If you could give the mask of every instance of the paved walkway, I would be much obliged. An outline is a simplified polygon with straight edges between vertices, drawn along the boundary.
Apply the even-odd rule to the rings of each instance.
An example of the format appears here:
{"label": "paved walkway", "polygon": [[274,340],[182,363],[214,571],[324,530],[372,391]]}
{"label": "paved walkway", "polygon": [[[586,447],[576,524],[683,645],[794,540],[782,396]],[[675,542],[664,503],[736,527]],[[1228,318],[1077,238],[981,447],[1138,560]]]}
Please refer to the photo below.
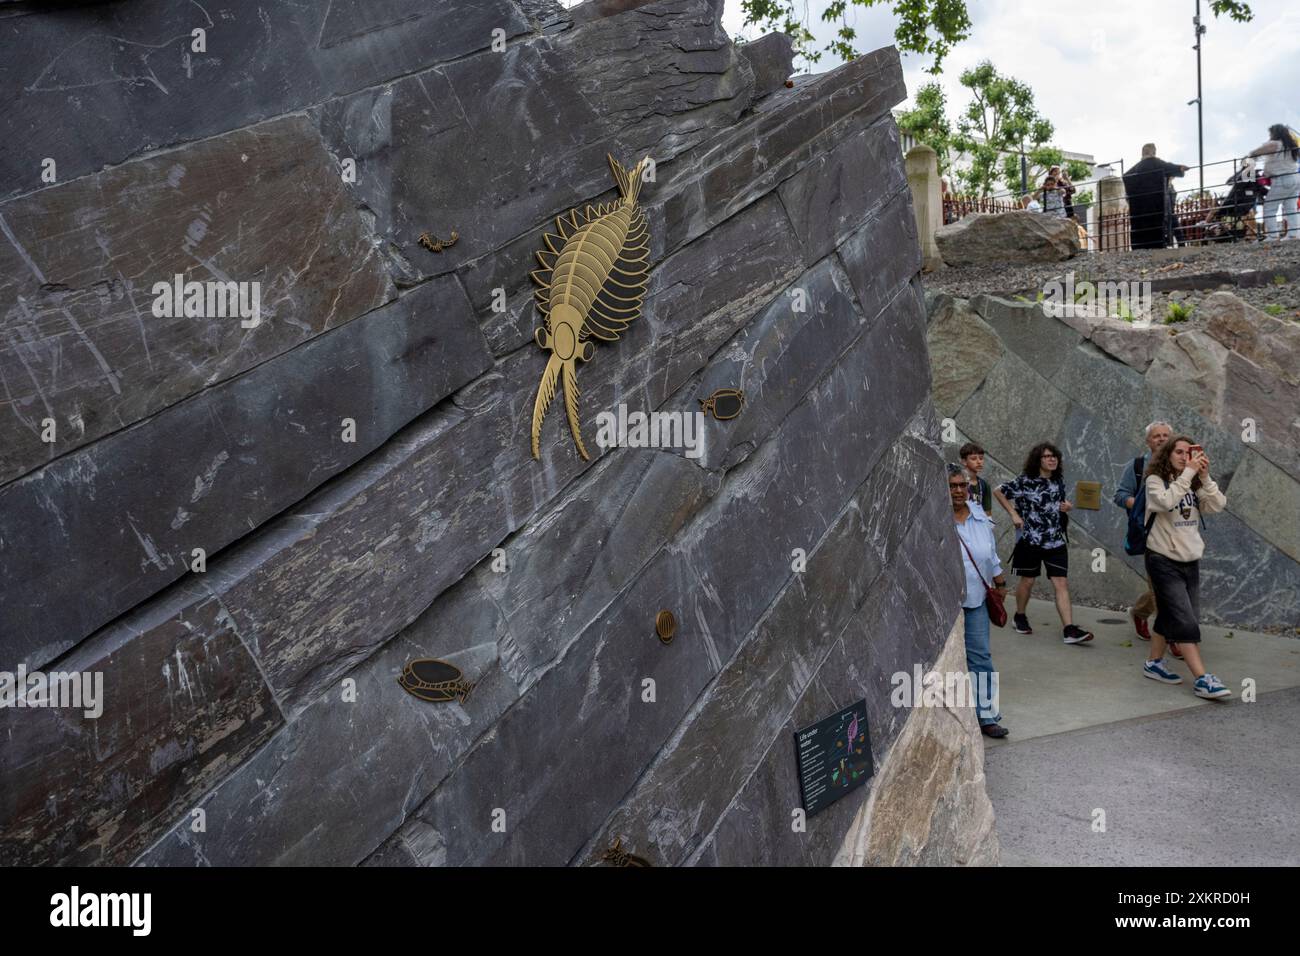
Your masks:
{"label": "paved walkway", "polygon": [[[1012,734],[1000,742],[985,739],[986,773],[1005,865],[1300,865],[1300,640],[1211,627],[1203,628],[1203,653],[1207,666],[1235,692],[1229,703],[1205,701],[1193,696],[1188,669],[1176,661],[1173,668],[1187,679],[1181,686],[1161,685],[1142,676],[1140,666],[1148,650],[1122,613],[1076,607],[1074,621],[1097,635],[1088,645],[1063,645],[1053,605],[1035,599],[1028,610],[1034,636],[993,628],[993,662],[1000,672],[1003,721]],[[1256,703],[1242,702],[1242,680],[1256,681]],[[1098,810],[1105,810],[1105,832],[1093,830]]]}

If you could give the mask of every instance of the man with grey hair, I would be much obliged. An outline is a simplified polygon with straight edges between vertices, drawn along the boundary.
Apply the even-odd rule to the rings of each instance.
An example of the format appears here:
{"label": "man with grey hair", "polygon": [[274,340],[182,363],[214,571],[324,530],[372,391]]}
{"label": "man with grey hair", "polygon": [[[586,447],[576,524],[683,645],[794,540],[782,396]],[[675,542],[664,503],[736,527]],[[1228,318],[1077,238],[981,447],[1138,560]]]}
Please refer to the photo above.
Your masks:
{"label": "man with grey hair", "polygon": [[1142,147],[1142,159],[1122,175],[1129,207],[1131,249],[1158,249],[1168,246],[1172,226],[1173,212],[1170,190],[1170,177],[1181,177],[1190,167],[1169,163],[1158,158],[1155,144],[1148,143]]}
{"label": "man with grey hair", "polygon": [[[1143,487],[1143,477],[1150,458],[1172,435],[1171,424],[1157,419],[1146,426],[1145,437],[1149,451],[1135,458],[1125,472],[1112,499],[1115,504],[1124,509],[1129,516],[1129,527],[1133,527],[1134,519],[1140,524],[1145,524],[1145,507],[1136,507],[1138,491]],[[1143,640],[1151,640],[1147,621],[1155,611],[1155,598],[1148,580],[1148,587],[1137,600],[1130,612],[1136,633]],[[1176,646],[1171,644],[1171,651],[1176,657],[1181,656]]]}

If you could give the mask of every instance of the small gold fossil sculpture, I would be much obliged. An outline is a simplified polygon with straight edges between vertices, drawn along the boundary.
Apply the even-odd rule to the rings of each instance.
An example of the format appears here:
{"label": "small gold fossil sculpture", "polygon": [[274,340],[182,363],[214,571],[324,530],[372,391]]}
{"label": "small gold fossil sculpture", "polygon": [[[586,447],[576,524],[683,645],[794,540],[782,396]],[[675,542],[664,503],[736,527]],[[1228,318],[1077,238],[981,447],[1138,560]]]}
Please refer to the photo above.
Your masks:
{"label": "small gold fossil sculpture", "polygon": [[711,414],[718,420],[729,420],[739,415],[744,403],[744,391],[737,389],[725,388],[717,390],[707,398],[699,399],[704,414]]}
{"label": "small gold fossil sculpture", "polygon": [[665,610],[661,610],[656,617],[656,631],[661,641],[665,644],[670,644],[675,634],[676,624],[675,618],[671,611]]}
{"label": "small gold fossil sculpture", "polygon": [[621,837],[616,839],[614,843],[605,850],[601,857],[602,861],[615,866],[624,866],[651,867],[650,863],[643,858],[635,855],[622,848]]}
{"label": "small gold fossil sculpture", "polygon": [[463,705],[475,685],[463,679],[461,669],[446,661],[433,659],[418,659],[407,663],[397,681],[407,692],[423,700],[433,702],[448,702],[456,698]]}
{"label": "small gold fossil sculpture", "polygon": [[581,436],[575,361],[589,361],[596,351],[589,338],[616,341],[629,324],[639,316],[647,282],[649,247],[648,227],[637,200],[643,174],[651,158],[645,157],[629,171],[610,155],[608,158],[621,198],[595,207],[589,204],[580,216],[576,208],[556,219],[559,235],[544,235],[546,249],[536,254],[543,268],[530,274],[540,287],[535,293],[538,309],[545,317],[545,327],[536,329],[535,338],[539,346],[551,352],[536,395],[532,418],[531,445],[533,458],[540,458],[539,443],[543,421],[559,382],[563,384],[566,413],[571,432],[582,459],[590,460]]}
{"label": "small gold fossil sculpture", "polygon": [[418,244],[432,252],[439,253],[455,244],[459,238],[458,232],[452,231],[449,238],[445,240],[438,239],[427,232],[422,233],[419,237]]}

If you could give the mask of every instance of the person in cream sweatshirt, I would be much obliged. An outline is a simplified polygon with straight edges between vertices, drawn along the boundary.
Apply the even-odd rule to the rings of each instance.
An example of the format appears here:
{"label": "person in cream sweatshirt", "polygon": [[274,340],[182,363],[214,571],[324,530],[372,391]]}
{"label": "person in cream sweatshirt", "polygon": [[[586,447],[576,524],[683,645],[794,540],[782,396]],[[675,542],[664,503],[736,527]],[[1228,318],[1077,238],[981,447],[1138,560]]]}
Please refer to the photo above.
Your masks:
{"label": "person in cream sweatshirt", "polygon": [[1231,692],[1215,675],[1206,672],[1200,651],[1199,604],[1199,562],[1205,550],[1200,533],[1201,515],[1224,511],[1228,500],[1209,474],[1209,457],[1189,436],[1179,436],[1166,442],[1152,456],[1145,471],[1146,513],[1150,523],[1146,543],[1146,569],[1154,590],[1160,638],[1153,633],[1150,658],[1144,665],[1145,675],[1163,683],[1178,684],[1183,679],[1169,670],[1163,658],[1166,640],[1177,643],[1194,678],[1195,695],[1210,699],[1231,697]]}

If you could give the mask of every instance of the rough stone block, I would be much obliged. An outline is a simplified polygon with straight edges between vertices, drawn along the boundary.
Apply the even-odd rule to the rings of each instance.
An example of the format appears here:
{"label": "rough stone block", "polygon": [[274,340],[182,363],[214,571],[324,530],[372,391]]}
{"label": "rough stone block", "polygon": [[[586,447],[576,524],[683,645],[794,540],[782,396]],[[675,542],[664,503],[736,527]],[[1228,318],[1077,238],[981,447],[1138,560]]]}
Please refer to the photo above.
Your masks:
{"label": "rough stone block", "polygon": [[[341,684],[317,700],[203,798],[208,830],[195,834],[183,818],[137,859],[138,864],[158,866],[356,865],[396,827],[432,783],[444,775],[477,736],[486,732],[517,698],[518,689],[495,663],[495,645],[471,646],[472,635],[458,632],[425,641],[406,639],[392,643],[348,676],[355,680],[355,700],[346,700]],[[408,694],[396,682],[407,660],[428,657],[447,659],[477,683],[466,704],[424,702]],[[491,807],[483,807],[483,828],[491,827]]]}
{"label": "rough stone block", "polygon": [[955,416],[965,401],[984,381],[1003,354],[1004,348],[998,336],[964,300],[947,298],[936,310],[928,328],[927,339],[932,379],[932,395],[937,411],[944,416]]}
{"label": "rough stone block", "polygon": [[1018,210],[1002,213],[976,213],[965,216],[957,222],[942,226],[936,231],[935,238],[944,261],[948,266],[995,265],[1004,263],[1047,262],[1067,260],[1077,255],[1080,249],[1078,231],[1072,222],[1038,213]]}
{"label": "rough stone block", "polygon": [[[0,375],[12,413],[0,417],[0,483],[142,419],[385,303],[392,291],[377,254],[319,138],[304,117],[290,117],[200,142],[0,205],[5,240],[0,243]],[[154,317],[154,283],[172,283],[178,273],[188,281],[260,282],[260,324],[245,329],[240,317]],[[55,418],[58,431],[53,445],[41,441],[41,420]]]}
{"label": "rough stone block", "polygon": [[[699,846],[704,832],[720,817],[770,745],[780,747],[790,715],[784,702],[803,694],[812,672],[809,665],[824,656],[827,638],[838,635],[871,588],[878,574],[893,563],[922,503],[922,495],[933,491],[940,463],[934,450],[903,438],[877,466],[808,561],[803,587],[788,586],[739,652],[726,666],[691,714],[673,749],[645,773],[630,799],[617,810],[584,855],[586,863],[596,862],[602,849],[617,837],[659,865],[681,863]],[[873,508],[872,503],[889,499],[890,509]],[[727,761],[715,760],[718,753],[729,754]],[[713,766],[708,774],[696,772],[704,766]]]}
{"label": "rough stone block", "polygon": [[760,98],[784,88],[786,82],[793,70],[793,41],[789,35],[782,33],[770,33],[740,47],[741,53],[755,76],[754,99]]}
{"label": "rough stone block", "polygon": [[[22,660],[39,665],[190,570],[195,547],[210,556],[307,495],[314,488],[374,450],[400,428],[492,364],[459,284],[449,279],[427,283],[395,302],[166,410],[142,426],[125,430],[55,461],[33,475],[0,489],[0,511],[7,529],[0,539],[0,573],[17,593],[40,594],[40,603],[9,606],[7,617],[13,628],[0,647],[0,666]],[[343,421],[355,422],[355,441],[343,441]],[[26,543],[39,537],[45,544],[34,552]]]}
{"label": "rough stone block", "polygon": [[[778,194],[811,261],[819,259],[837,246],[866,219],[870,218],[900,193],[909,196],[906,179],[897,163],[889,162],[900,150],[897,128],[889,118],[845,138],[780,185]],[[908,206],[894,206],[895,216],[888,222],[895,229],[895,240],[908,250],[915,248],[915,225]],[[909,274],[919,271],[919,253],[915,269],[909,267],[913,257],[896,257]],[[888,286],[892,277],[883,276],[882,281]],[[911,232],[906,231],[906,222],[911,222]],[[901,207],[906,216],[896,212]]]}
{"label": "rough stone block", "polygon": [[[24,53],[6,62],[6,95],[0,139],[15,146],[0,155],[0,191],[7,196],[39,188],[42,158],[56,158],[61,183],[146,151],[211,136],[488,48],[498,27],[514,38],[530,28],[509,0],[476,0],[471,4],[429,4],[423,0],[338,0],[329,3],[260,4],[236,0],[218,9],[150,0],[139,3],[51,8],[39,5],[0,22],[0,46],[22,46]],[[195,28],[206,30],[205,51],[193,50]]]}
{"label": "rough stone block", "polygon": [[866,314],[873,315],[873,304],[921,271],[921,259],[916,236],[916,223],[912,213],[910,191],[904,190],[892,195],[882,207],[840,245],[839,254]]}
{"label": "rough stone block", "polygon": [[1060,441],[1070,400],[1041,376],[1019,356],[1008,351],[991,371],[980,388],[965,403],[956,417],[957,426],[985,448],[989,454],[1017,469],[1031,447],[1041,441]]}
{"label": "rough stone block", "polygon": [[1045,314],[1038,303],[1021,303],[986,295],[979,295],[970,299],[970,306],[997,332],[1006,348],[1020,356],[1040,375],[1049,380],[1053,378],[1072,350],[1083,338],[1063,322]]}
{"label": "rough stone block", "polygon": [[[375,216],[375,231],[407,259],[397,272],[403,279],[446,272],[494,250],[578,204],[616,195],[606,155],[611,153],[628,168],[647,153],[660,165],[730,126],[750,103],[754,78],[726,38],[708,0],[663,0],[652,5],[592,22],[564,33],[508,46],[504,53],[470,57],[326,104],[319,113],[322,134],[338,154],[356,157],[361,171],[353,192]],[[416,246],[425,230],[444,238],[455,230],[460,237],[456,245],[438,255]],[[666,85],[664,75],[681,78]]]}
{"label": "rough stone block", "polygon": [[125,865],[178,816],[188,832],[191,811],[206,791],[253,754],[283,723],[283,718],[221,603],[192,588],[180,588],[76,649],[52,670],[103,675],[102,715],[87,719],[81,710],[0,708],[0,773],[6,784],[0,795],[0,860],[6,864]]}
{"label": "rough stone block", "polygon": [[[1203,619],[1213,623],[1253,627],[1294,628],[1300,619],[1300,565],[1229,511],[1208,516],[1202,535],[1206,549],[1200,563],[1200,593]],[[1230,491],[1227,496],[1231,507],[1232,496]]]}
{"label": "rough stone block", "polygon": [[1300,497],[1300,487],[1295,476],[1284,471],[1257,453],[1247,452],[1232,478],[1229,499],[1229,510],[1294,560],[1300,561],[1300,522],[1297,518],[1296,502]]}
{"label": "rough stone block", "polygon": [[1191,330],[1166,340],[1157,352],[1147,373],[1146,380],[1150,386],[1181,402],[1208,420],[1217,421],[1222,407],[1224,383],[1224,368],[1229,351],[1201,331]]}
{"label": "rough stone block", "polygon": [[1300,386],[1294,385],[1236,353],[1227,353],[1223,372],[1223,400],[1218,422],[1227,435],[1242,439],[1247,436],[1248,419],[1254,423],[1254,446],[1260,453],[1291,474],[1300,474]]}

